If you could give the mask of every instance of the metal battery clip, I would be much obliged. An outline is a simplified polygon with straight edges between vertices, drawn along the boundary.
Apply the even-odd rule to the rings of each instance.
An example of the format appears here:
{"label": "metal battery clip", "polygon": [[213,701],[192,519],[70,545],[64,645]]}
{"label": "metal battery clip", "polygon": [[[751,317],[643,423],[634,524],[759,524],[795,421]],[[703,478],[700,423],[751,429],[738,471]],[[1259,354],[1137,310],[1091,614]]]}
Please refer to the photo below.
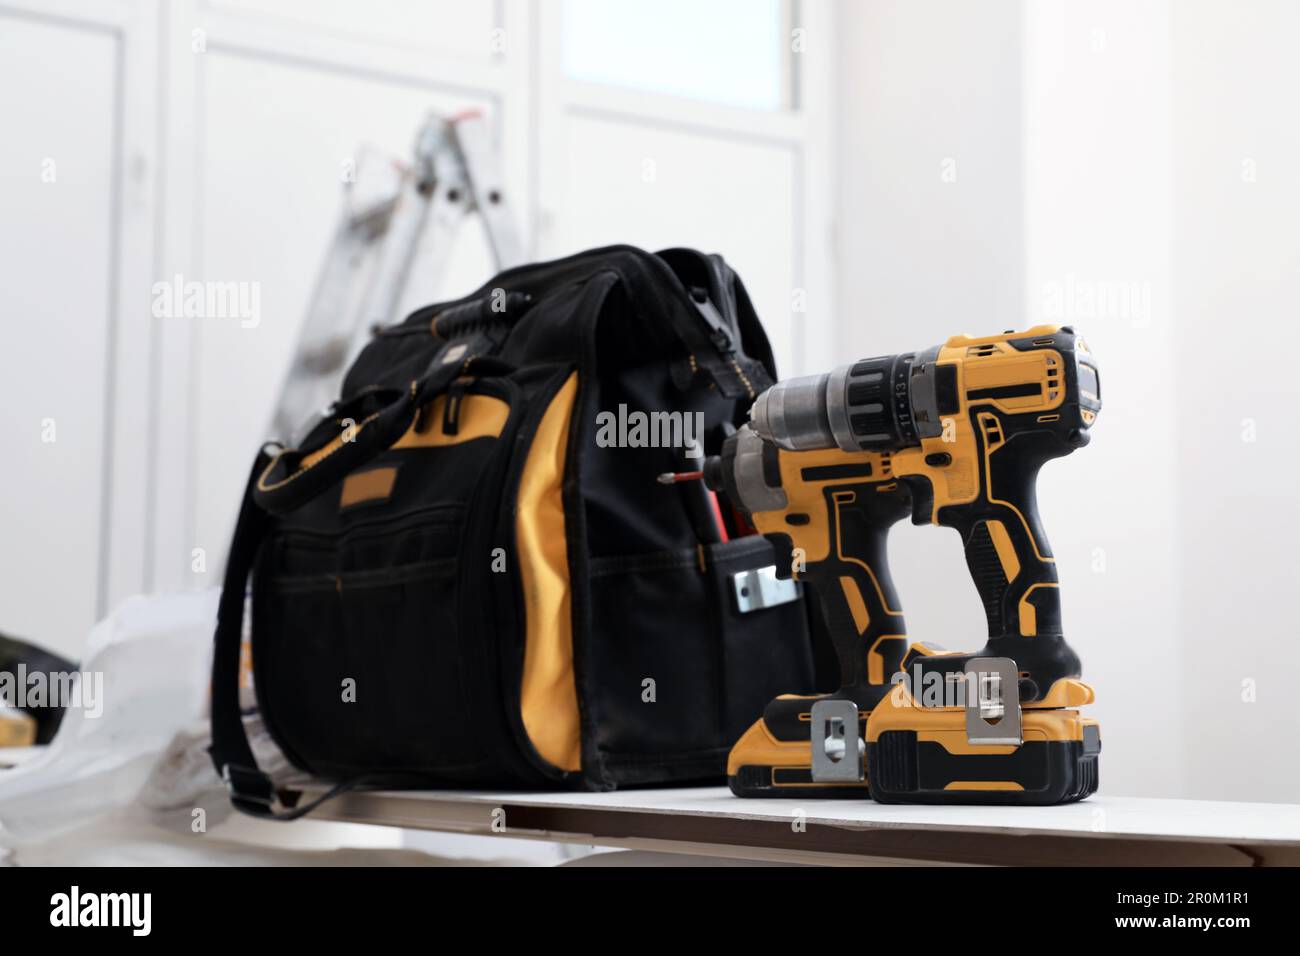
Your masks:
{"label": "metal battery clip", "polygon": [[974,658],[967,663],[964,674],[966,683],[965,717],[968,742],[973,745],[1020,745],[1022,741],[1022,716],[1019,697],[1019,675],[1016,662],[1008,658]]}
{"label": "metal battery clip", "polygon": [[814,782],[860,782],[865,779],[864,762],[865,745],[858,732],[859,714],[857,705],[853,700],[831,699],[818,701],[813,704],[810,717],[811,752],[812,756],[811,773]]}

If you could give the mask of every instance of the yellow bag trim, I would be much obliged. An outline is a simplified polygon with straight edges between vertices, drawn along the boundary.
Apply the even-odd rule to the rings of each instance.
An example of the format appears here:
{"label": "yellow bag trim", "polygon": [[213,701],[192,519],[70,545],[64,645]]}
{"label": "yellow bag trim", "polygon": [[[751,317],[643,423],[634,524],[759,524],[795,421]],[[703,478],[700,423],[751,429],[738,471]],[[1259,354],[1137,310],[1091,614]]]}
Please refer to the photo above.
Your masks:
{"label": "yellow bag trim", "polygon": [[[315,451],[303,456],[297,469],[278,482],[268,483],[268,476],[274,471],[282,457],[287,454],[296,453],[296,449],[285,449],[278,453],[259,477],[257,486],[260,491],[267,492],[278,490],[304,474],[321,461],[340,450],[344,444],[344,436],[348,434],[346,430]],[[376,411],[354,427],[349,440],[354,440],[356,435],[364,427],[379,417],[380,413]]]}
{"label": "yellow bag trim", "polygon": [[[393,448],[398,449],[453,445],[484,437],[499,437],[507,421],[510,409],[508,403],[496,397],[477,393],[463,394],[458,412],[458,426],[456,434],[450,435],[443,432],[443,420],[447,398],[444,394],[429,404]],[[423,431],[417,429],[422,420],[426,424]]]}
{"label": "yellow bag trim", "polygon": [[519,488],[516,535],[525,606],[526,641],[521,692],[521,715],[527,733],[538,753],[554,766],[567,771],[581,770],[580,724],[574,672],[570,586],[563,496],[562,491],[569,426],[578,386],[577,373],[572,373],[548,406],[539,425],[523,469]]}

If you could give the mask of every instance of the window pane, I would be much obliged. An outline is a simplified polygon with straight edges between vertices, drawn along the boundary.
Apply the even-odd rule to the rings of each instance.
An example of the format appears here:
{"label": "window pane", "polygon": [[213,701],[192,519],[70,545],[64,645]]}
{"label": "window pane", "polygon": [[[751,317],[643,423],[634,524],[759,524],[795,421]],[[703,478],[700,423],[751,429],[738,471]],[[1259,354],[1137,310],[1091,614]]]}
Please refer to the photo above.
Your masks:
{"label": "window pane", "polygon": [[783,76],[781,0],[563,0],[562,61],[565,73],[576,79],[622,86],[736,106],[772,110],[783,107]]}

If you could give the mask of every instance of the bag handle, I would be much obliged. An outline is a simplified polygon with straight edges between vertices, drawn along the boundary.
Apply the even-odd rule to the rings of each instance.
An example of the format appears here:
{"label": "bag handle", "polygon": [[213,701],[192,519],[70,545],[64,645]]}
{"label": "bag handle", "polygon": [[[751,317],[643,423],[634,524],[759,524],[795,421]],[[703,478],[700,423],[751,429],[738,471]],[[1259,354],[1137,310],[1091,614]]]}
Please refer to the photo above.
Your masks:
{"label": "bag handle", "polygon": [[296,448],[281,448],[255,478],[250,490],[252,498],[260,508],[274,515],[282,515],[312,500],[350,472],[362,466],[395,443],[413,422],[416,408],[415,396],[417,383],[413,381],[407,389],[386,389],[367,392],[336,408],[330,416],[334,422],[354,421],[356,425],[343,429],[326,443],[309,452]]}
{"label": "bag handle", "polygon": [[447,305],[436,305],[432,307],[432,316],[429,320],[430,328],[434,335],[446,339],[494,326],[511,327],[531,308],[535,301],[531,293],[515,290],[508,291],[498,287],[493,289],[489,294],[463,300]]}
{"label": "bag handle", "polygon": [[252,484],[251,495],[257,506],[274,515],[282,515],[306,504],[351,472],[364,465],[392,446],[411,426],[420,407],[445,390],[455,378],[468,372],[471,362],[485,374],[501,374],[510,367],[495,361],[474,362],[480,357],[472,352],[466,360],[464,344],[448,342],[439,349],[425,374],[404,388],[376,388],[365,390],[331,411],[330,420],[337,423],[348,420],[355,423],[312,450],[282,448],[268,463]]}

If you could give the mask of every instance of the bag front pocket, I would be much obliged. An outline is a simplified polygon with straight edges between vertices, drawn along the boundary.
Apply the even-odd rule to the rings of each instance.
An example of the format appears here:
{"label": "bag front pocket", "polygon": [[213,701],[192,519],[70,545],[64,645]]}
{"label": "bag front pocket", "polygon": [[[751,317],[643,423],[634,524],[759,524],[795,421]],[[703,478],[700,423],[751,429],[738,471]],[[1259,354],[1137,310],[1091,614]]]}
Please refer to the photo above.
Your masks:
{"label": "bag front pocket", "polygon": [[444,559],[334,575],[283,576],[272,580],[256,599],[262,639],[256,645],[257,684],[266,719],[290,756],[303,767],[324,776],[346,776],[360,773],[413,772],[450,768],[475,760],[462,687],[457,622],[455,559]]}
{"label": "bag front pocket", "polygon": [[502,761],[483,725],[481,701],[497,697],[496,678],[482,666],[482,636],[462,612],[463,570],[475,556],[465,553],[467,525],[480,509],[476,502],[496,481],[511,456],[514,385],[501,380],[481,383],[431,401],[398,443],[309,504],[281,518],[264,546],[254,574],[253,661],[259,704],[273,737],[297,766],[324,777],[414,773],[451,782],[471,777],[474,768]]}

